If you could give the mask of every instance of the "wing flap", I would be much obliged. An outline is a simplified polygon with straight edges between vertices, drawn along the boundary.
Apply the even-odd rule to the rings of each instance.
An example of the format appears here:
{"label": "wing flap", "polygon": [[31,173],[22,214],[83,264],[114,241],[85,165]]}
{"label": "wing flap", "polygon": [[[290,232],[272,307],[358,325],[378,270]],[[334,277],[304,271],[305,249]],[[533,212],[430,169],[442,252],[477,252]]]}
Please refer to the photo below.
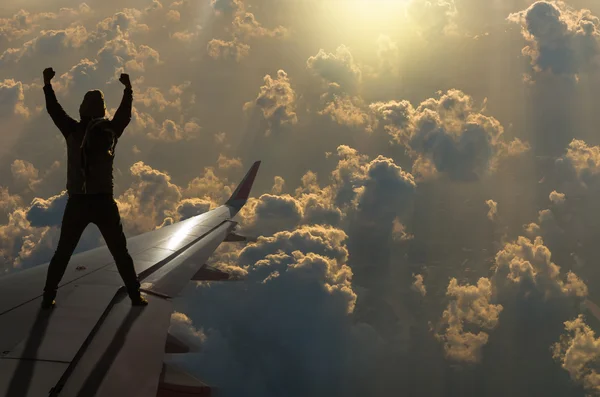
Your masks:
{"label": "wing flap", "polygon": [[193,275],[192,280],[197,281],[214,281],[229,280],[229,274],[218,269],[209,266],[205,264]]}
{"label": "wing flap", "polygon": [[156,397],[199,396],[211,396],[211,387],[174,365],[165,363],[164,365],[158,392]]}

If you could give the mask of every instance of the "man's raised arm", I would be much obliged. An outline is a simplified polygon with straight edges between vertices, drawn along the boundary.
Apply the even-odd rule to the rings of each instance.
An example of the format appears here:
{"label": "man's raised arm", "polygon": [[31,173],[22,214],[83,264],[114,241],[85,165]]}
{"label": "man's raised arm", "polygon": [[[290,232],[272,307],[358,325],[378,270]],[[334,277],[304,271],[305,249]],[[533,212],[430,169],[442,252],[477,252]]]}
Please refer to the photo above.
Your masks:
{"label": "man's raised arm", "polygon": [[55,75],[53,68],[46,68],[43,72],[44,85],[43,89],[45,94],[46,108],[53,121],[65,138],[76,128],[77,122],[67,114],[59,103],[57,99],[51,84],[51,80]]}
{"label": "man's raised arm", "polygon": [[132,92],[132,88],[130,80],[128,74],[121,74],[119,81],[125,86],[123,95],[122,100],[119,107],[115,113],[112,122],[112,126],[114,130],[119,138],[131,120],[132,106],[133,97]]}

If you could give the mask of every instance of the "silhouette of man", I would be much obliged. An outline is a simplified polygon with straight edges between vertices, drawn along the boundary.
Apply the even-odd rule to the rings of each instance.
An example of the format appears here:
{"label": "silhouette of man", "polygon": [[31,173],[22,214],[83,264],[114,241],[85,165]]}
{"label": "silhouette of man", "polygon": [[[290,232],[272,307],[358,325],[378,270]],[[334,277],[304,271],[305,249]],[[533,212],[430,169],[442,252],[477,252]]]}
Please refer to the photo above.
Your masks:
{"label": "silhouette of man", "polygon": [[140,293],[140,285],[134,266],[133,260],[128,252],[118,207],[113,197],[113,164],[115,145],[130,121],[133,97],[131,84],[128,74],[121,74],[119,81],[125,86],[122,101],[112,120],[105,119],[106,110],[103,93],[99,90],[91,90],[86,93],[79,109],[80,121],[76,121],[67,114],[58,102],[51,83],[55,73],[52,68],[46,68],[43,72],[46,108],[54,123],[66,139],[68,159],[67,172],[67,187],[68,198],[62,221],[60,236],[57,248],[49,264],[42,303],[42,308],[50,308],[54,306],[57,289],[72,255],[84,230],[90,222],[96,224],[106,242],[107,246],[115,261],[119,272],[124,282],[133,305],[140,306],[147,305],[147,301]]}

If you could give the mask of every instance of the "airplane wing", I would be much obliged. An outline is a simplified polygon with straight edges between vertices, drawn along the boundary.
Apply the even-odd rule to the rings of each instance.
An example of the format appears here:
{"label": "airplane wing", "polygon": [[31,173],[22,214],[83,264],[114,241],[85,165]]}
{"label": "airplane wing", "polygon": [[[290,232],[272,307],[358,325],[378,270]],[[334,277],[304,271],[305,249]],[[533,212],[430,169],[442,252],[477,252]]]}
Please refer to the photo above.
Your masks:
{"label": "airplane wing", "polygon": [[150,304],[145,307],[132,307],[113,260],[106,246],[73,255],[58,290],[56,307],[50,311],[40,309],[48,263],[0,278],[0,396],[13,397],[59,396],[64,397],[154,397],[206,395],[211,389],[179,369],[163,363],[166,353],[190,351],[168,332],[173,308],[171,298],[175,296],[193,279],[224,279],[223,273],[205,268],[205,262],[223,241],[241,241],[233,231],[237,224],[232,219],[246,202],[260,165],[259,161],[254,163],[231,197],[224,205],[192,218],[128,239],[128,249],[133,258],[143,291]]}

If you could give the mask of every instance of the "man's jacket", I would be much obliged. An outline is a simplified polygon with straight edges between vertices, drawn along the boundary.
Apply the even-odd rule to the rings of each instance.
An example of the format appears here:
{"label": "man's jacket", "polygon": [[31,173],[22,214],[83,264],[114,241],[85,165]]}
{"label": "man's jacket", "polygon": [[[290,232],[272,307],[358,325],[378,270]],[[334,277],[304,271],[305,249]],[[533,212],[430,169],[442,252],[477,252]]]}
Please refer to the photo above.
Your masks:
{"label": "man's jacket", "polygon": [[[67,183],[66,187],[69,194],[113,194],[113,168],[112,155],[99,166],[92,164],[93,172],[86,173],[82,156],[86,154],[82,149],[82,144],[88,125],[92,119],[84,118],[79,122],[70,117],[64,110],[58,102],[52,86],[48,83],[44,88],[47,111],[58,128],[66,139],[68,160],[67,169]],[[107,129],[114,132],[115,144],[131,120],[132,103],[133,98],[131,89],[125,88],[121,103],[112,120],[107,120]],[[94,133],[95,128],[87,133]]]}

